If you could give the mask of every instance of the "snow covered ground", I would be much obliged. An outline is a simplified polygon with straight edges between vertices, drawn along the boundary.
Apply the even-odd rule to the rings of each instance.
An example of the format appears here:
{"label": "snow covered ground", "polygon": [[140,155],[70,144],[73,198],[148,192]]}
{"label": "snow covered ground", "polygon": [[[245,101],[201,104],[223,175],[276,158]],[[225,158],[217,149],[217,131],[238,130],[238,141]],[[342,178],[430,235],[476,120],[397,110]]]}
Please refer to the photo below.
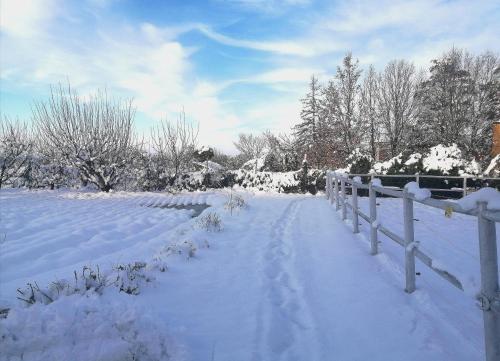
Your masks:
{"label": "snow covered ground", "polygon": [[[464,283],[467,292],[459,291],[417,263],[417,291],[410,295],[404,292],[403,248],[382,237],[381,253],[375,257],[369,254],[368,225],[362,221],[361,234],[353,235],[348,222],[344,223],[324,196],[312,196],[238,192],[246,201],[248,207],[231,212],[223,207],[230,192],[190,193],[175,196],[150,193],[96,193],[2,190],[0,194],[0,234],[5,235],[0,246],[0,307],[11,307],[9,316],[0,322],[0,360],[14,360],[23,353],[24,360],[60,359],[83,360],[131,360],[140,355],[139,359],[212,360],[483,360],[482,314],[474,304],[474,294],[480,282],[475,219],[456,214],[449,220],[439,211],[416,205],[416,236],[425,251]],[[38,304],[25,308],[16,299],[16,288],[35,280],[42,286],[60,278],[71,279],[73,272],[89,264],[110,270],[115,264],[139,261],[150,262],[154,259],[167,263],[168,271],[147,270],[153,281],[141,284],[140,295],[129,295],[112,288],[107,289],[100,295],[90,291],[83,295],[63,296],[48,305]],[[381,199],[379,209],[382,223],[397,232],[402,232],[402,208],[397,200]],[[205,203],[212,205],[197,218],[191,218],[192,211],[158,207],[174,203]],[[219,233],[199,227],[199,219],[214,211],[221,217],[223,229]]]}

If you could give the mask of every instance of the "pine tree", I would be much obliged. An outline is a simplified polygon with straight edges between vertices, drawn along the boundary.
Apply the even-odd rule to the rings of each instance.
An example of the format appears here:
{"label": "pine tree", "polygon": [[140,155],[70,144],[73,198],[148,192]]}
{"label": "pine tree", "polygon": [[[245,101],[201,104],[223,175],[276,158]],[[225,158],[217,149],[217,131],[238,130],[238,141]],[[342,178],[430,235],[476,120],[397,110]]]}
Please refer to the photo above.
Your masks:
{"label": "pine tree", "polygon": [[337,116],[338,120],[335,125],[335,132],[338,136],[342,146],[339,150],[341,156],[345,159],[354,149],[360,145],[363,135],[363,127],[358,115],[358,104],[360,88],[359,81],[361,73],[358,59],[354,60],[350,52],[344,57],[342,66],[337,67],[337,71],[335,77],[339,100],[338,112]]}
{"label": "pine tree", "polygon": [[367,129],[368,134],[369,150],[372,157],[374,160],[376,157],[377,149],[377,144],[380,139],[380,123],[377,112],[379,107],[378,104],[379,78],[377,73],[371,64],[361,86],[360,109],[360,115]]}
{"label": "pine tree", "polygon": [[317,78],[313,75],[310,82],[308,94],[301,101],[303,105],[300,116],[302,121],[294,127],[294,133],[298,146],[302,148],[303,152],[310,153],[309,155],[315,165],[319,166],[319,157],[318,146],[319,134],[320,112],[320,103],[321,87]]}

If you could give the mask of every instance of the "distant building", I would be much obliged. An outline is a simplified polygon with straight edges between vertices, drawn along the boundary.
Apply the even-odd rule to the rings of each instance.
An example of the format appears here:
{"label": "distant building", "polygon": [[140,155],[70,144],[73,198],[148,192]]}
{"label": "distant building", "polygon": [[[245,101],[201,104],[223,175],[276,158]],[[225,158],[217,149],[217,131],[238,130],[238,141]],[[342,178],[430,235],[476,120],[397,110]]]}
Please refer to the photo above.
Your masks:
{"label": "distant building", "polygon": [[391,156],[390,147],[388,142],[376,142],[375,145],[375,161],[378,162],[387,160],[392,157]]}
{"label": "distant building", "polygon": [[500,154],[500,120],[498,120],[493,123],[493,132],[492,146],[491,155],[494,157],[499,154]]}

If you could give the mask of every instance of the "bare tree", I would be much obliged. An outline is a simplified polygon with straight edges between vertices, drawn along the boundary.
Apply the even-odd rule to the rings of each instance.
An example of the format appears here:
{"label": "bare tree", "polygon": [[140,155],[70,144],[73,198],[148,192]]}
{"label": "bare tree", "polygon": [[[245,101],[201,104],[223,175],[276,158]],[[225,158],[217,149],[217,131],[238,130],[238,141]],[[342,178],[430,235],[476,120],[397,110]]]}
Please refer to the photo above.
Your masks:
{"label": "bare tree", "polygon": [[119,101],[109,99],[106,92],[99,91],[86,99],[80,97],[69,86],[65,87],[60,85],[55,89],[51,88],[51,94],[48,100],[36,102],[33,111],[33,116],[39,132],[41,140],[49,148],[57,152],[64,161],[78,169],[83,180],[96,185],[101,190],[107,192],[119,183],[121,177],[124,173],[133,144],[133,122],[135,111],[132,107],[131,101]]}
{"label": "bare tree", "polygon": [[32,143],[30,135],[27,126],[17,120],[16,121],[12,121],[7,118],[0,118],[0,188],[14,178],[19,177],[27,164],[31,155]]}
{"label": "bare tree", "polygon": [[261,135],[257,135],[241,133],[238,136],[238,141],[234,142],[233,143],[239,152],[245,156],[248,160],[261,157],[266,147],[266,137]]}
{"label": "bare tree", "polygon": [[415,103],[414,98],[416,87],[416,83],[415,68],[413,64],[403,60],[397,60],[389,62],[380,78],[379,95],[379,114],[390,149],[391,156],[396,156],[404,147],[406,141],[408,140],[409,130],[414,120]]}
{"label": "bare tree", "polygon": [[181,112],[176,122],[172,123],[167,120],[162,120],[158,126],[152,129],[151,136],[153,148],[163,162],[167,167],[171,174],[171,183],[183,172],[188,168],[193,158],[193,154],[197,146],[198,128],[191,123],[186,121],[185,113]]}

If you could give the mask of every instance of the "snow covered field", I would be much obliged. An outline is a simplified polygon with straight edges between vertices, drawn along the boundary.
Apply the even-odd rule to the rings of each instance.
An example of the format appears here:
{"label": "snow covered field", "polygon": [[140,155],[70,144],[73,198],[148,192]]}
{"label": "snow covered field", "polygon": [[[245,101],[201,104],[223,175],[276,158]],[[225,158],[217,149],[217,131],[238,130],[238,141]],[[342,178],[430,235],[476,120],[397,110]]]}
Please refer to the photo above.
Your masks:
{"label": "snow covered field", "polygon": [[[348,221],[344,224],[324,196],[238,192],[246,201],[247,207],[231,212],[223,206],[230,196],[228,191],[189,193],[174,196],[154,193],[97,193],[3,190],[0,194],[0,308],[11,307],[8,318],[0,321],[0,360],[50,360],[131,360],[138,356],[142,360],[387,360],[480,360],[484,359],[482,317],[473,299],[480,281],[475,218],[455,214],[449,219],[440,211],[415,205],[416,237],[426,252],[462,281],[467,292],[460,292],[418,263],[417,291],[410,295],[404,292],[404,254],[402,248],[381,236],[381,254],[369,256],[368,225],[362,221],[361,234],[353,235]],[[104,273],[115,265],[136,262],[167,264],[168,271],[148,267],[147,275],[152,281],[141,283],[139,295],[130,295],[108,286],[99,296],[96,292],[60,297],[50,304],[25,307],[16,298],[16,289],[33,280],[41,286],[61,278],[71,280],[74,271],[86,265],[98,265]],[[379,213],[382,223],[402,235],[402,214],[400,200],[380,199]],[[199,226],[199,219],[214,211],[221,217],[223,229],[219,232],[209,231]],[[196,218],[192,218],[192,211],[158,207],[173,204],[204,203],[212,205]],[[366,199],[361,199],[360,206],[367,207]]]}

